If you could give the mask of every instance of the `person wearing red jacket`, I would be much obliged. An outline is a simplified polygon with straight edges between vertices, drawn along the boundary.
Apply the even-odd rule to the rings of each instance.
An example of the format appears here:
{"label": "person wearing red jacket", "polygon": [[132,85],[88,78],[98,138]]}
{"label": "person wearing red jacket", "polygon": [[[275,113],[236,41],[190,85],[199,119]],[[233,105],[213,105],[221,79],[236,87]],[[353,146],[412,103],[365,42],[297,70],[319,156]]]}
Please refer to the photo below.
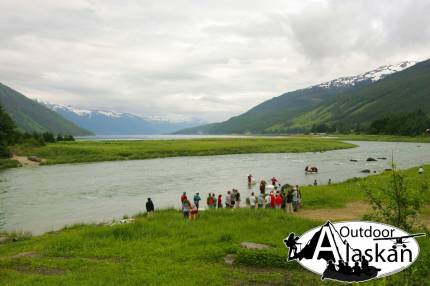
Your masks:
{"label": "person wearing red jacket", "polygon": [[271,192],[270,195],[271,200],[270,202],[270,206],[271,208],[275,208],[276,200],[275,196],[273,192]]}
{"label": "person wearing red jacket", "polygon": [[275,200],[276,208],[281,208],[282,202],[283,201],[282,197],[279,192],[277,192]]}
{"label": "person wearing red jacket", "polygon": [[187,199],[186,192],[183,192],[183,193],[180,198],[181,202],[181,203],[185,200]]}

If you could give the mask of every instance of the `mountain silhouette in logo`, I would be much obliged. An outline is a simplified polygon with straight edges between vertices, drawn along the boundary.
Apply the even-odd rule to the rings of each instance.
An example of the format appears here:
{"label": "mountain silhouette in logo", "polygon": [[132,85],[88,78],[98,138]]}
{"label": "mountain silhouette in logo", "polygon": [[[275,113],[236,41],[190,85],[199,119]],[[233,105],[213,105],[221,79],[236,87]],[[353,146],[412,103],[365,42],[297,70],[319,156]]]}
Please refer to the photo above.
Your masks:
{"label": "mountain silhouette in logo", "polygon": [[[342,281],[364,281],[376,277],[380,269],[370,266],[368,261],[362,256],[360,262],[355,262],[353,267],[349,266],[348,261],[349,258],[342,255],[342,249],[350,248],[354,250],[347,241],[342,239],[340,235],[331,222],[327,221],[312,237],[300,251],[298,249],[299,241],[298,243],[299,237],[292,232],[284,242],[289,249],[288,260],[317,259],[323,259],[327,262],[327,266],[321,278],[322,279],[327,278]],[[336,259],[332,249],[335,249],[338,259],[338,265],[335,264]],[[320,248],[318,254],[315,255],[318,245]]]}
{"label": "mountain silhouette in logo", "polygon": [[[289,257],[289,260],[297,259],[302,260],[303,258],[308,259],[313,259],[314,255],[318,242],[322,233],[331,235],[332,240],[339,256],[343,259],[339,249],[339,244],[346,247],[346,241],[342,240],[340,236],[334,227],[332,223],[328,221],[328,222],[321,227],[313,236],[303,248],[298,252],[296,247],[293,255]],[[334,261],[336,260],[334,256],[332,251],[320,251],[318,255],[317,259],[323,259],[327,261],[331,260]],[[331,247],[330,240],[326,235],[323,239],[321,246],[324,247]],[[285,242],[289,248],[290,246],[287,244],[291,244],[291,239],[290,241],[291,234]],[[323,231],[324,227],[329,229],[327,231]]]}

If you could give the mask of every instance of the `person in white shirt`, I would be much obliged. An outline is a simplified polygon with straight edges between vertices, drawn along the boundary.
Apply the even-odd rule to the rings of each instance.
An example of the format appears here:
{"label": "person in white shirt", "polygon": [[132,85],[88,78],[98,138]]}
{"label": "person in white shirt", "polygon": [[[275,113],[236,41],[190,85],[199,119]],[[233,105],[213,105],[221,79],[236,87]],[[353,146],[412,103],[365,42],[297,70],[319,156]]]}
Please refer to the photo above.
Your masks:
{"label": "person in white shirt", "polygon": [[256,206],[256,198],[254,194],[254,193],[253,191],[249,199],[250,203],[250,208],[255,208]]}
{"label": "person in white shirt", "polygon": [[265,208],[270,208],[271,204],[271,197],[268,193],[265,198],[266,202]]}
{"label": "person in white shirt", "polygon": [[424,170],[422,166],[418,169],[418,173],[421,174],[425,173],[424,172]]}

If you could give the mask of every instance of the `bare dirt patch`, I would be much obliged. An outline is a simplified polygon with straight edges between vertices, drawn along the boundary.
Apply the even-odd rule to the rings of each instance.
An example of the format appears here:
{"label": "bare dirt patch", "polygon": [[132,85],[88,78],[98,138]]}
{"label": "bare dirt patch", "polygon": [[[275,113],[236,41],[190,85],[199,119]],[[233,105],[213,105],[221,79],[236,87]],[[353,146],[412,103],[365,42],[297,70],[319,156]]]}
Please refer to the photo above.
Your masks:
{"label": "bare dirt patch", "polygon": [[18,161],[21,165],[25,167],[38,166],[42,162],[44,162],[44,159],[40,160],[42,161],[40,162],[33,161],[28,158],[29,157],[23,156],[18,156],[15,154],[14,153],[11,159],[14,160]]}
{"label": "bare dirt patch", "polygon": [[253,250],[259,250],[272,248],[268,245],[262,244],[250,242],[243,242],[239,245],[241,245],[241,247]]}
{"label": "bare dirt patch", "polygon": [[62,275],[66,272],[65,271],[61,269],[48,267],[44,266],[39,266],[33,267],[29,265],[18,265],[14,268],[18,271],[24,273],[34,273],[44,275]]}
{"label": "bare dirt patch", "polygon": [[32,252],[22,252],[12,256],[11,258],[19,258],[23,257],[34,258],[38,258],[42,256],[39,253],[31,251]]}
{"label": "bare dirt patch", "polygon": [[348,204],[343,208],[319,209],[313,209],[315,210],[307,209],[303,209],[294,214],[305,218],[316,220],[332,220],[336,221],[343,220],[352,220],[361,219],[365,214],[369,212],[371,208],[370,205],[364,202],[353,202]]}

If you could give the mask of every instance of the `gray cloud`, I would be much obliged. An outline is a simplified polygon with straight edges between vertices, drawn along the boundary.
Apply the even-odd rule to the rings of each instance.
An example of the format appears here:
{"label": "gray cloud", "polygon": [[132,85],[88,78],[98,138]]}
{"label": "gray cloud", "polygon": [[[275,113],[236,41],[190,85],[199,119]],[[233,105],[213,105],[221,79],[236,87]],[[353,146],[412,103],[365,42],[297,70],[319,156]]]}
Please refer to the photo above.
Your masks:
{"label": "gray cloud", "polygon": [[260,102],[282,93],[334,78],[366,71],[381,65],[406,60],[423,60],[430,56],[430,27],[427,19],[430,12],[429,1],[398,0],[395,5],[389,0],[373,1],[368,0],[352,1],[331,0],[281,1],[244,0],[236,1],[182,0],[166,2],[158,1],[98,1],[94,0],[58,1],[53,0],[37,1],[14,1],[0,1],[0,35],[0,81],[32,97],[82,107],[112,109],[146,115],[156,115],[176,117],[199,117],[211,121],[222,120],[245,111]]}

